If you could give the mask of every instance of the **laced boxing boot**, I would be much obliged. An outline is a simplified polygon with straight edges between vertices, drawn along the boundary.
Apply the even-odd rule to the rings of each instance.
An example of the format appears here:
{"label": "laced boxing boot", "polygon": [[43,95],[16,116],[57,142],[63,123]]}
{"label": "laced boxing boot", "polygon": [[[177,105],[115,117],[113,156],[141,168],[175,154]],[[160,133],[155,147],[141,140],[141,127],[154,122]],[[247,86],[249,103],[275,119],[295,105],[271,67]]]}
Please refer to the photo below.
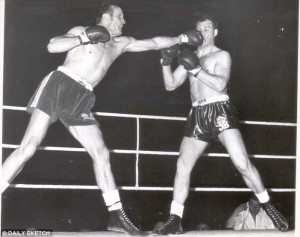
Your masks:
{"label": "laced boxing boot", "polygon": [[179,216],[172,214],[170,214],[170,216],[167,222],[162,226],[157,228],[152,231],[151,235],[162,235],[175,234],[175,235],[179,234],[183,234],[183,231],[181,223],[181,219]]}
{"label": "laced boxing boot", "polygon": [[286,231],[288,228],[288,224],[285,218],[274,206],[271,202],[267,202],[265,203],[261,203],[262,206],[264,210],[270,218],[272,221],[276,229],[280,231]]}
{"label": "laced boxing boot", "polygon": [[120,209],[112,211],[109,212],[109,218],[108,225],[107,229],[110,231],[120,232],[125,233],[131,235],[138,236],[142,236],[146,235],[146,233],[138,229],[129,219],[123,209],[123,208]]}

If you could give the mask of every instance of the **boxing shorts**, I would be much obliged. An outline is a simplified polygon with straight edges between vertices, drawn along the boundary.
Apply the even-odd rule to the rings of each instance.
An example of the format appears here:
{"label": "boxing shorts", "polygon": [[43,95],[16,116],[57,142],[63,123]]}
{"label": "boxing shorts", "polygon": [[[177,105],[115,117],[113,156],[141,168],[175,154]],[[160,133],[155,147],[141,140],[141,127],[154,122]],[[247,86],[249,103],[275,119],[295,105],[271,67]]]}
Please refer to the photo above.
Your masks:
{"label": "boxing shorts", "polygon": [[184,132],[184,136],[194,138],[208,143],[215,139],[219,134],[225,130],[229,129],[238,128],[238,117],[237,112],[235,108],[229,101],[229,97],[226,95],[220,95],[220,96],[209,98],[194,102],[187,119],[187,123]]}
{"label": "boxing shorts", "polygon": [[49,115],[51,123],[55,122],[58,118],[66,127],[72,126],[99,125],[99,124],[94,117],[91,111],[95,102],[95,96],[92,91],[93,89],[91,85],[83,79],[78,76],[65,67],[59,67],[57,71],[52,72],[44,78],[30,100],[27,107],[27,112],[32,113],[35,107]]}

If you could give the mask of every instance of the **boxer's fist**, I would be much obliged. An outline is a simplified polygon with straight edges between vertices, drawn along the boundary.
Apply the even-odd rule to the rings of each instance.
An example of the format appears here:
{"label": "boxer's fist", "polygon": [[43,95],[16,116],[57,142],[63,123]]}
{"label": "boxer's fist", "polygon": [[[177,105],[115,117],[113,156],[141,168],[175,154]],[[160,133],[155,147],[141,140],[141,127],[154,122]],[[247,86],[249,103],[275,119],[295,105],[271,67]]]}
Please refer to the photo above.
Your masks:
{"label": "boxer's fist", "polygon": [[189,30],[179,36],[180,38],[180,44],[186,44],[194,46],[201,46],[203,43],[203,36],[201,32],[197,30]]}
{"label": "boxer's fist", "polygon": [[163,66],[167,66],[171,64],[173,58],[174,58],[178,55],[180,48],[181,47],[177,44],[170,47],[166,48],[165,48],[161,50],[161,63]]}
{"label": "boxer's fist", "polygon": [[92,26],[85,29],[85,31],[81,32],[79,36],[80,42],[82,44],[96,44],[99,42],[104,43],[109,41],[110,39],[110,34],[108,30],[104,27],[99,25],[95,25],[97,26]]}
{"label": "boxer's fist", "polygon": [[178,64],[183,66],[184,68],[195,76],[197,75],[202,68],[201,68],[199,59],[197,55],[195,53],[188,49],[183,49],[178,55]]}

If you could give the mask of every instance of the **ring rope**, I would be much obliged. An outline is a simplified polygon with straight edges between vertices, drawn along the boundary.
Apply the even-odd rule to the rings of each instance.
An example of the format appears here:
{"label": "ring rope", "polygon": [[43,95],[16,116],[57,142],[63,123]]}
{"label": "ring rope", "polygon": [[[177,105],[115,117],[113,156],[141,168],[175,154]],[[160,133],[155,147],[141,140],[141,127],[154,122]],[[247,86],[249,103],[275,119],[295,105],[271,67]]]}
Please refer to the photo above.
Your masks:
{"label": "ring rope", "polygon": [[[136,176],[136,182],[135,186],[138,187],[139,185],[139,142],[140,140],[139,136],[140,132],[140,125],[138,117],[137,119],[137,130],[136,139],[137,137],[136,142],[136,162],[135,166]],[[111,153],[111,150],[110,151]]]}
{"label": "ring rope", "polygon": [[[128,114],[118,113],[98,112],[94,112],[93,114],[99,116],[121,117],[126,118],[133,118],[150,119],[169,120],[186,121],[186,118],[184,117],[165,116],[147,115]],[[242,124],[256,125],[277,126],[289,126],[296,127],[298,123],[292,123],[276,122],[256,121],[248,121],[240,120],[239,122]],[[3,105],[2,108],[8,110],[13,110],[26,111],[26,107],[12,106]]]}
{"label": "ring rope", "polygon": [[[165,151],[167,152],[159,151],[155,151],[135,150],[129,150],[113,149],[109,149],[110,153],[123,154],[133,154],[154,155],[159,155],[178,156],[180,152],[171,152]],[[57,151],[66,151],[81,152],[85,152],[87,151],[83,148],[63,147],[43,146],[41,146],[37,148],[38,150]],[[280,155],[273,155],[253,154],[254,155],[249,154],[248,157],[253,158],[275,159],[296,159],[296,156]],[[229,154],[225,153],[203,153],[202,156],[213,157],[230,157]],[[2,144],[2,148],[4,148],[15,149],[19,147],[19,145],[7,144]]]}
{"label": "ring rope", "polygon": [[[49,184],[45,185],[39,184],[11,184],[10,187],[15,188],[23,188],[44,189],[67,189],[88,190],[98,190],[99,188],[98,186],[94,185],[53,185]],[[200,192],[198,191],[207,192],[252,192],[251,189],[247,188],[229,188],[203,187],[197,187],[193,188],[190,188],[190,191],[195,191]],[[173,191],[173,187],[145,187],[139,186],[141,187],[125,186],[119,186],[118,189],[123,190],[136,191],[134,190],[141,191]],[[273,192],[295,192],[295,189],[291,188],[270,188],[269,190]]]}

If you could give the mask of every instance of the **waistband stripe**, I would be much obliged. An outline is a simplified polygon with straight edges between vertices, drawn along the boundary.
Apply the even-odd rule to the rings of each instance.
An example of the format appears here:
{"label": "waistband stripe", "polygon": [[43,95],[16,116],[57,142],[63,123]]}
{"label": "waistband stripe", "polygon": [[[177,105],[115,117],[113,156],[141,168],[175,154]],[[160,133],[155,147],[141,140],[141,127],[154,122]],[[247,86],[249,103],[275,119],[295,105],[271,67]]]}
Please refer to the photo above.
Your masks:
{"label": "waistband stripe", "polygon": [[87,89],[91,91],[93,91],[93,88],[91,84],[87,82],[84,78],[82,78],[78,75],[74,73],[67,68],[63,66],[59,66],[57,70],[62,72],[68,76],[82,85]]}
{"label": "waistband stripe", "polygon": [[227,101],[229,100],[229,96],[227,95],[222,95],[214,97],[213,97],[200,100],[193,102],[192,105],[194,107],[199,106],[203,106],[211,103],[220,102]]}

